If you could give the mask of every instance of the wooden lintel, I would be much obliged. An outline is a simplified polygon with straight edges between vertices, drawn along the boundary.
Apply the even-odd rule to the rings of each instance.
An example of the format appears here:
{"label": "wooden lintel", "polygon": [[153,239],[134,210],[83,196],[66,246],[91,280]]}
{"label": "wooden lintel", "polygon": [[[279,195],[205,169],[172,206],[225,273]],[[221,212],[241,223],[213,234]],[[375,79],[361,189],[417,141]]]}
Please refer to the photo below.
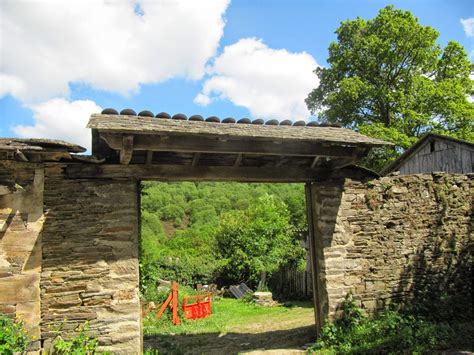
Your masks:
{"label": "wooden lintel", "polygon": [[147,151],[146,162],[147,165],[151,165],[152,163],[153,155],[153,151]]}
{"label": "wooden lintel", "polygon": [[95,165],[69,164],[66,169],[66,173],[69,178],[96,178],[149,180],[168,181],[227,181],[250,182],[303,182],[314,181],[329,175],[330,171],[326,169],[307,169],[297,168],[289,169],[285,168],[237,167],[182,166],[183,165],[127,165],[111,164]]}
{"label": "wooden lintel", "polygon": [[122,142],[120,150],[120,163],[126,165],[130,163],[132,156],[134,148],[134,136],[132,135],[123,135],[122,138]]}
{"label": "wooden lintel", "polygon": [[[360,147],[302,141],[289,140],[281,144],[274,141],[254,140],[231,140],[223,141],[218,139],[206,137],[177,135],[169,136],[166,140],[161,136],[147,135],[134,135],[133,150],[144,150],[178,152],[195,153],[193,152],[208,153],[249,154],[268,155],[303,156],[310,157],[318,156],[335,157],[346,157],[351,156],[356,152],[367,149]],[[101,137],[112,149],[121,150],[122,146],[122,135],[105,132],[100,132]]]}
{"label": "wooden lintel", "polygon": [[283,154],[279,159],[279,160],[276,164],[275,166],[277,167],[281,167],[286,160],[286,158]]}
{"label": "wooden lintel", "polygon": [[313,169],[316,165],[320,158],[320,156],[315,156],[311,164],[310,168]]}
{"label": "wooden lintel", "polygon": [[233,166],[236,167],[240,166],[243,156],[242,154],[238,154],[234,163]]}
{"label": "wooden lintel", "polygon": [[198,162],[200,157],[200,153],[195,153],[193,157],[192,164],[191,164],[193,167],[197,165]]}

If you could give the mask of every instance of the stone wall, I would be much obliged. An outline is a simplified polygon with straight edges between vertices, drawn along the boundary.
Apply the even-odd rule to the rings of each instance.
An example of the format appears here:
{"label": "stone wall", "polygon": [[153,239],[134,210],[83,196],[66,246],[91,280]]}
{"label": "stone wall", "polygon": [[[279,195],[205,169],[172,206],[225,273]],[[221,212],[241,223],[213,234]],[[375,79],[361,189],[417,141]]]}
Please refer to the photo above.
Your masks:
{"label": "stone wall", "polygon": [[23,321],[29,333],[36,340],[32,343],[31,350],[39,350],[40,342],[40,291],[39,287],[41,267],[41,233],[44,221],[43,208],[43,196],[44,170],[42,166],[37,164],[15,163],[0,160],[0,312]]}
{"label": "stone wall", "polygon": [[401,307],[413,307],[418,311],[443,319],[472,315],[473,217],[473,176],[438,174],[385,177],[369,181],[339,180],[324,181],[312,185],[311,190],[315,213],[315,239],[317,255],[318,293],[322,316],[334,317],[340,304],[348,293],[352,292],[355,299],[369,312],[393,303]]}
{"label": "stone wall", "polygon": [[[30,334],[36,338],[31,350],[49,346],[53,334],[49,326],[64,322],[63,330],[72,332],[78,324],[89,321],[91,334],[99,338],[101,350],[127,354],[139,353],[141,349],[141,324],[138,291],[139,279],[138,256],[139,195],[137,182],[131,180],[69,179],[64,176],[65,164],[53,163],[40,164],[0,161],[0,312],[23,320]],[[311,184],[308,189],[311,203],[313,239],[316,253],[317,303],[321,317],[334,316],[348,292],[369,312],[393,303],[404,307],[414,307],[443,319],[472,315],[473,211],[474,176],[436,174],[386,177],[374,180],[354,179],[330,179]]]}
{"label": "stone wall", "polygon": [[[72,329],[79,323],[89,321],[91,334],[100,338],[100,350],[130,354],[139,353],[141,346],[141,333],[140,304],[138,294],[139,277],[138,258],[138,198],[137,183],[133,181],[91,180],[72,180],[63,178],[61,165],[56,164],[46,167],[44,203],[47,216],[44,227],[43,240],[43,269],[41,275],[41,328],[43,340],[52,336],[48,326],[66,320],[65,329]],[[48,340],[44,345],[48,348]]]}

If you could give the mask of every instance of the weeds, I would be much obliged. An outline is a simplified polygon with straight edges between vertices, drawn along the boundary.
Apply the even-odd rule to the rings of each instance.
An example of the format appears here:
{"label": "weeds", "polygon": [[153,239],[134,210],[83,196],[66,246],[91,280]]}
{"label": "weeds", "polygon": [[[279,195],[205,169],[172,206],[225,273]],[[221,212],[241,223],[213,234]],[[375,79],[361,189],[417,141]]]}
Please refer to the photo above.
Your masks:
{"label": "weeds", "polygon": [[434,350],[463,347],[473,349],[472,340],[464,335],[472,331],[472,324],[454,324],[430,322],[422,318],[389,310],[382,311],[372,318],[366,317],[349,296],[344,303],[342,316],[331,324],[325,324],[322,330],[320,338],[308,351],[312,353],[358,354],[383,353],[424,353]]}
{"label": "weeds", "polygon": [[0,314],[0,354],[4,354],[9,355],[15,353],[22,353],[26,351],[30,342],[30,340],[26,332],[23,327],[23,323],[20,321],[14,321],[10,318],[4,315]]}

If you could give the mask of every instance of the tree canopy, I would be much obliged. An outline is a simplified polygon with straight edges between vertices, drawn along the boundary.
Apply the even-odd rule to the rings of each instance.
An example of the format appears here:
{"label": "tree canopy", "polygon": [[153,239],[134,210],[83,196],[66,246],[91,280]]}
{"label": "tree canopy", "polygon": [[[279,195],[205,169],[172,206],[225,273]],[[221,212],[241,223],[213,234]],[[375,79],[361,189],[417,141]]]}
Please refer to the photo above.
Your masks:
{"label": "tree canopy", "polygon": [[[437,44],[438,32],[430,26],[423,26],[411,12],[395,9],[392,5],[381,9],[375,18],[367,21],[361,18],[342,22],[336,33],[338,39],[330,44],[329,49],[328,68],[319,67],[314,71],[319,78],[321,84],[309,94],[306,100],[307,107],[324,121],[336,122],[370,136],[391,141],[401,148],[407,148],[416,141],[418,137],[427,132],[434,132],[473,141],[474,104],[468,98],[474,94],[473,83],[469,76],[474,72],[474,66],[469,60],[464,49],[459,43],[451,41],[443,49]],[[387,149],[379,153],[378,160],[379,165],[396,156],[397,150]]]}
{"label": "tree canopy", "polygon": [[279,267],[292,261],[297,261],[303,257],[303,251],[294,237],[294,231],[290,221],[290,214],[285,204],[270,195],[263,195],[247,209],[242,211],[233,211],[223,215],[218,233],[216,234],[221,273],[232,282],[250,281],[255,284],[259,279],[259,286],[264,287],[267,276],[276,271]]}

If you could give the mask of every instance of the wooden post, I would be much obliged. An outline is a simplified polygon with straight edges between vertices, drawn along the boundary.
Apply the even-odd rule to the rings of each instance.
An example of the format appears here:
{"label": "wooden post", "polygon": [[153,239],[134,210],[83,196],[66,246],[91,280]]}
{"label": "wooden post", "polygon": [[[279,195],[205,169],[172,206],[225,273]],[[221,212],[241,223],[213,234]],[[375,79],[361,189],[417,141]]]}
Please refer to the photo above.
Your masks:
{"label": "wooden post", "polygon": [[316,337],[319,338],[323,323],[319,293],[318,280],[318,269],[316,255],[317,257],[315,235],[315,227],[316,219],[314,205],[315,201],[313,195],[312,183],[306,183],[305,186],[306,206],[307,216],[308,231],[311,266],[312,282],[315,319],[316,331]]}
{"label": "wooden post", "polygon": [[161,316],[165,310],[169,305],[172,299],[173,295],[171,294],[170,294],[162,306],[159,311],[156,315],[157,318],[161,317]]}
{"label": "wooden post", "polygon": [[180,323],[180,321],[178,315],[178,284],[175,282],[173,282],[172,287],[172,312],[173,324],[175,325],[179,325]]}

